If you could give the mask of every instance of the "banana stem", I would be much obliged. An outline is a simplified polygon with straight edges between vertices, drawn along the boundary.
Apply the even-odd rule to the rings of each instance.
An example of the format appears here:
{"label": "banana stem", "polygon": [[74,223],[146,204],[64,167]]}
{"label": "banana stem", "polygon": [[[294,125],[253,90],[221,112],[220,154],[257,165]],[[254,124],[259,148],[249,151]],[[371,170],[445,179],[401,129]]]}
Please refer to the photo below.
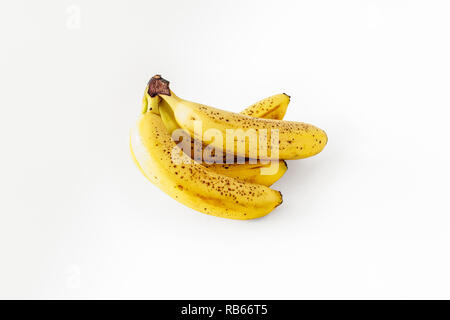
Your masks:
{"label": "banana stem", "polygon": [[149,80],[148,85],[148,93],[150,97],[154,97],[157,95],[161,94],[170,96],[171,95],[169,85],[170,82],[162,78],[161,75],[155,75]]}

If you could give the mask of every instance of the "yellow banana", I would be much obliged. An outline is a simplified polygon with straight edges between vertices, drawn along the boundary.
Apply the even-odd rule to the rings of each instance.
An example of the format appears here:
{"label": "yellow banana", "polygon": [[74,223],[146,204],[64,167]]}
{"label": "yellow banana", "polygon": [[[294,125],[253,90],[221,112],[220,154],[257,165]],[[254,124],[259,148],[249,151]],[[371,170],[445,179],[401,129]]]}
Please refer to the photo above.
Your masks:
{"label": "yellow banana", "polygon": [[[312,125],[305,123],[267,119],[253,118],[247,115],[230,112],[184,100],[176,96],[169,88],[169,82],[156,75],[149,82],[148,94],[153,98],[157,95],[169,105],[172,110],[176,123],[193,137],[214,148],[223,150],[225,154],[233,154],[239,157],[267,159],[298,159],[312,156],[322,151],[327,142],[327,136],[324,131]],[[204,138],[204,132],[215,132],[215,138]],[[231,133],[226,130],[233,130],[234,135],[227,141]],[[218,133],[223,139],[217,138]]]}
{"label": "yellow banana", "polygon": [[[223,159],[223,163],[217,163],[211,164],[214,159],[206,157],[206,159],[203,145],[199,143],[198,148],[203,160],[202,164],[215,172],[229,176],[244,181],[270,186],[282,177],[287,170],[287,166],[285,162],[279,162],[273,170],[262,172],[261,168],[270,168],[273,163],[263,164],[259,162],[255,164],[250,164],[248,160],[243,164],[236,163],[226,164],[226,159]],[[279,117],[284,117],[289,100],[288,96],[284,94],[280,94],[262,100],[246,109],[246,112],[263,116],[269,114]],[[152,98],[148,96],[149,101],[152,106],[152,112],[160,114],[162,121],[171,135],[175,130],[180,128],[176,122],[172,111],[169,105],[163,100],[157,100],[158,96]],[[194,157],[195,144],[192,140],[190,146],[190,156]]]}
{"label": "yellow banana", "polygon": [[217,173],[221,174],[241,180],[247,182],[270,186],[277,181],[286,173],[287,169],[287,165],[285,161],[280,161],[278,165],[278,169],[272,174],[262,174],[261,171],[262,168],[269,168],[271,164],[252,164],[248,163],[240,164],[202,164],[207,168]]}
{"label": "yellow banana", "polygon": [[241,114],[257,118],[273,119],[278,120],[282,120],[287,110],[288,105],[290,101],[290,96],[284,93],[282,94],[278,94],[264,99],[250,106],[244,110],[239,113]]}
{"label": "yellow banana", "polygon": [[244,182],[227,176],[216,173],[197,163],[179,149],[173,141],[160,116],[152,112],[145,112],[138,121],[136,127],[132,129],[130,142],[131,152],[136,163],[144,175],[153,183],[173,198],[191,208],[204,213],[231,219],[251,219],[261,217],[269,213],[276,207],[282,203],[281,193],[262,185]]}
{"label": "yellow banana", "polygon": [[[290,96],[284,93],[274,95],[261,100],[253,104],[240,112],[240,114],[247,115],[252,117],[269,119],[282,120],[284,117],[288,107],[290,100]],[[158,110],[158,104],[161,102],[159,96],[155,96],[151,101],[146,89],[143,101],[143,113],[153,109]],[[150,101],[150,105],[148,102]]]}

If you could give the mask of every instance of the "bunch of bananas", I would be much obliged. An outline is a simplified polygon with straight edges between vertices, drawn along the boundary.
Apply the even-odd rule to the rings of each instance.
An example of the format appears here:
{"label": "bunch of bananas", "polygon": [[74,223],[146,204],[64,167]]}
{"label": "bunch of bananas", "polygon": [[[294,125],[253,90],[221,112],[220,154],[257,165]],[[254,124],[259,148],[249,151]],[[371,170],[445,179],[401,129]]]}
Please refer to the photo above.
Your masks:
{"label": "bunch of bananas", "polygon": [[142,113],[136,125],[131,131],[130,146],[133,159],[140,170],[149,180],[174,199],[193,209],[208,214],[231,219],[251,219],[265,216],[282,203],[281,192],[268,188],[288,171],[285,160],[307,158],[322,151],[328,140],[324,131],[314,126],[298,122],[282,121],[291,97],[285,94],[278,94],[259,101],[239,113],[233,113],[181,99],[170,90],[168,81],[157,75],[150,79],[144,94]]}

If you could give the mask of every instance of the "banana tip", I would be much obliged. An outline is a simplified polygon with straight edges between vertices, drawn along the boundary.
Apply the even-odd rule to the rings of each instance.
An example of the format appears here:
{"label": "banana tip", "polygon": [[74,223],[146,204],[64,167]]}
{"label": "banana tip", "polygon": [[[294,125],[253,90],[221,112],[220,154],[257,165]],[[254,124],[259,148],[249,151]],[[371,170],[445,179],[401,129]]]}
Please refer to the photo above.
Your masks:
{"label": "banana tip", "polygon": [[280,201],[274,208],[278,207],[279,206],[283,203],[283,196],[281,192],[282,191],[278,191],[278,192],[280,196]]}
{"label": "banana tip", "polygon": [[327,145],[328,141],[328,137],[327,133],[323,130],[324,135],[325,139],[324,146],[322,147],[325,147]]}

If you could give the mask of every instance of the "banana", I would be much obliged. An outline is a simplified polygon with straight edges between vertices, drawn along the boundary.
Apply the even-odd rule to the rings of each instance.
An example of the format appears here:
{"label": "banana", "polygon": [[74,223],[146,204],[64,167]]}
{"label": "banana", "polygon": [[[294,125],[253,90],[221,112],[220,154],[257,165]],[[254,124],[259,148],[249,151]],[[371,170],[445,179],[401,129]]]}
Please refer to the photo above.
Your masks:
{"label": "banana", "polygon": [[[284,93],[282,94],[278,94],[268,97],[257,102],[240,112],[240,114],[247,115],[252,117],[269,119],[282,120],[284,117],[288,107],[290,100],[290,96]],[[161,101],[160,97],[155,95],[154,99],[149,99],[151,98],[147,92],[148,86],[143,99],[143,113],[153,109],[158,111],[158,106]],[[150,104],[148,103],[150,100]]]}
{"label": "banana", "polygon": [[220,217],[243,220],[257,218],[266,215],[282,203],[282,196],[280,192],[262,185],[245,182],[223,175],[216,173],[197,163],[179,149],[173,141],[160,116],[156,113],[148,111],[141,115],[136,125],[131,131],[130,144],[131,153],[135,162],[141,171],[149,180],[174,199],[195,210],[208,214]]}
{"label": "banana", "polygon": [[287,171],[287,165],[285,161],[280,161],[278,165],[278,169],[272,174],[261,174],[261,168],[269,168],[271,164],[252,164],[248,163],[240,164],[202,164],[207,168],[217,173],[221,174],[240,180],[247,182],[270,186],[280,179]]}
{"label": "banana", "polygon": [[282,94],[278,94],[264,99],[250,106],[244,110],[239,113],[241,114],[257,118],[273,119],[278,120],[282,120],[287,110],[288,105],[290,101],[290,96],[284,93]]}
{"label": "banana", "polygon": [[[261,100],[240,112],[241,114],[257,118],[271,119],[278,120],[282,120],[287,110],[288,105],[291,97],[284,93],[282,94],[277,94]],[[166,101],[160,99],[159,96],[150,97],[146,91],[144,98],[144,105],[143,110],[147,111],[148,107],[147,98],[150,102],[150,110],[157,110],[156,113],[159,113],[159,105],[162,104],[170,108]],[[179,127],[174,118],[173,111],[166,109],[166,114],[163,120],[166,126],[168,126],[173,129],[172,132]]]}
{"label": "banana", "polygon": [[[230,112],[192,102],[179,98],[170,90],[168,81],[163,79],[159,76],[155,76],[148,83],[148,93],[152,98],[157,95],[169,105],[173,113],[176,123],[193,137],[214,148],[223,150],[223,154],[233,154],[239,157],[266,159],[299,159],[312,156],[322,151],[328,140],[324,131],[312,125],[298,122],[253,118],[248,115]],[[214,132],[227,139],[217,139],[217,135],[213,138],[204,138],[203,133]],[[227,130],[233,130],[235,135],[228,141]],[[245,136],[246,131],[254,134]]]}
{"label": "banana", "polygon": [[[205,157],[204,147],[201,143],[196,145],[194,141],[190,141],[190,156],[194,157],[195,149],[197,146],[199,152],[202,156],[203,160],[201,163],[209,169],[221,174],[245,181],[270,186],[282,177],[288,169],[285,161],[276,164],[274,169],[270,171],[271,163],[265,164],[258,162],[254,164],[250,164],[248,160],[243,164],[236,163],[226,164],[226,158],[221,160],[224,163],[217,163],[211,164],[215,160],[211,157]],[[286,111],[289,100],[288,96],[284,94],[280,94],[264,99],[243,111],[260,116],[270,115],[278,117],[283,117]],[[159,114],[165,126],[171,135],[176,130],[180,128],[174,118],[174,115],[169,105],[163,100],[157,100],[158,96],[153,97],[147,96],[152,106],[152,112]],[[267,171],[260,170],[265,167]]]}

